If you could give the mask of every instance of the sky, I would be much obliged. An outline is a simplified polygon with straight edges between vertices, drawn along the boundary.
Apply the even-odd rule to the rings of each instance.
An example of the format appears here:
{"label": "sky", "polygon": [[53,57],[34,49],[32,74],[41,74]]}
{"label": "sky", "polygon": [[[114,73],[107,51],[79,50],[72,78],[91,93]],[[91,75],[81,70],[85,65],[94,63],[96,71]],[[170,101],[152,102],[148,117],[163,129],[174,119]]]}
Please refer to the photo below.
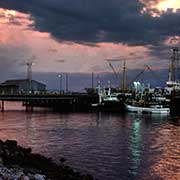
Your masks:
{"label": "sky", "polygon": [[[77,80],[85,78],[93,72],[99,76],[108,78],[107,74],[111,74],[111,79],[115,82],[111,69],[107,60],[111,60],[111,62],[117,72],[122,72],[122,65],[124,60],[126,60],[129,76],[134,76],[135,72],[141,71],[145,65],[148,65],[161,76],[166,77],[164,74],[168,68],[171,55],[171,48],[175,46],[179,47],[180,39],[180,0],[81,0],[0,0],[0,74],[1,72],[0,81],[26,77],[26,64],[29,60],[34,62],[33,71],[33,77],[44,82],[52,89],[57,87],[58,82],[57,74],[67,73],[76,75]],[[91,77],[88,76],[89,81],[78,85],[80,86],[89,86]]]}

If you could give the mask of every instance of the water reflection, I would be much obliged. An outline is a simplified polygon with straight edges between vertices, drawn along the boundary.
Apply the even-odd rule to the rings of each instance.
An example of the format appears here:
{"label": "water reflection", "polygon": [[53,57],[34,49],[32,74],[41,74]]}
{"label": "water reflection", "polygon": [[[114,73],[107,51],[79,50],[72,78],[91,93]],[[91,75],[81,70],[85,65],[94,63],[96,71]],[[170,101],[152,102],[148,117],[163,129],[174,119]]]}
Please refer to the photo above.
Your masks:
{"label": "water reflection", "polygon": [[139,166],[140,166],[141,154],[141,123],[140,118],[139,120],[138,118],[133,120],[132,129],[132,135],[130,137],[130,147],[132,154],[132,166],[130,172],[131,173],[134,175],[137,175]]}
{"label": "water reflection", "polygon": [[61,157],[65,157],[67,159],[67,163],[75,168],[92,174],[99,179],[108,180],[140,180],[157,180],[161,179],[166,180],[179,180],[180,158],[180,127],[178,123],[179,121],[176,117],[175,121],[166,116],[157,116],[132,114],[128,114],[125,116],[113,113],[82,113],[58,114],[47,112],[42,112],[26,113],[23,111],[7,111],[9,112],[0,113],[0,139],[14,139],[24,146],[32,147],[33,151],[41,153],[58,161]]}
{"label": "water reflection", "polygon": [[155,159],[159,158],[158,159],[151,168],[151,172],[152,174],[156,174],[159,177],[165,180],[170,180],[168,179],[175,180],[179,180],[180,178],[180,128],[177,126],[172,125],[168,124],[169,125],[164,126],[164,128],[159,129],[159,131],[157,133],[156,141],[154,145],[155,146],[158,148],[159,148],[159,153],[161,154],[158,158],[156,154],[154,156]]}

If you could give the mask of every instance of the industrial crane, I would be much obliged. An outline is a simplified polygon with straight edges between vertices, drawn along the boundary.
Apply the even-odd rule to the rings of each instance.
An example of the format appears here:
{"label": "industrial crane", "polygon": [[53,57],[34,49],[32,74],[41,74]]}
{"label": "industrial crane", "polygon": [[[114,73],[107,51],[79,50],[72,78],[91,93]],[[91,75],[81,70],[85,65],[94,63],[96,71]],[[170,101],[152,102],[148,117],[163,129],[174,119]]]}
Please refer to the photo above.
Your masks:
{"label": "industrial crane", "polygon": [[107,59],[107,61],[115,76],[117,81],[117,85],[119,89],[120,87],[120,78],[119,74],[115,69],[110,61],[113,61],[115,59]]}
{"label": "industrial crane", "polygon": [[149,70],[155,78],[159,79],[160,81],[165,82],[165,80],[164,80],[157,75],[151,68],[149,65],[145,65],[145,68],[139,73],[138,73],[136,77],[132,80],[131,81],[129,84],[131,84],[135,81],[147,70]]}
{"label": "industrial crane", "polygon": [[[122,89],[125,94],[126,88],[126,62],[124,59],[123,68],[123,78]],[[106,60],[108,61],[109,65],[113,71],[116,77],[118,84],[117,82],[119,89],[120,87],[120,76],[113,66],[110,61],[115,60],[113,59],[108,59],[110,60]],[[121,60],[117,60],[115,61],[119,61]]]}

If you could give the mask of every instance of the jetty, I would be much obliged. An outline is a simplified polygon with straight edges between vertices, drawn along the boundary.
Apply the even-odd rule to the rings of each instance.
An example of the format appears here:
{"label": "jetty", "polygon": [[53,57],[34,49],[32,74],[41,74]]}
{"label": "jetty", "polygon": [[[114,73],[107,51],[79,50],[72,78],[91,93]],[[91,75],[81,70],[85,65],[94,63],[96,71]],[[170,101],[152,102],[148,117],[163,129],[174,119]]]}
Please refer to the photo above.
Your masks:
{"label": "jetty", "polygon": [[5,95],[0,95],[0,102],[1,100],[0,107],[2,112],[6,111],[5,110],[5,102],[8,101],[17,101],[22,102],[22,105],[25,106],[25,110],[28,111],[26,112],[33,111],[34,107],[45,107],[58,111],[74,111],[89,110],[92,106],[92,104],[98,103],[98,95],[94,94],[78,93],[72,93],[70,94],[25,94]]}

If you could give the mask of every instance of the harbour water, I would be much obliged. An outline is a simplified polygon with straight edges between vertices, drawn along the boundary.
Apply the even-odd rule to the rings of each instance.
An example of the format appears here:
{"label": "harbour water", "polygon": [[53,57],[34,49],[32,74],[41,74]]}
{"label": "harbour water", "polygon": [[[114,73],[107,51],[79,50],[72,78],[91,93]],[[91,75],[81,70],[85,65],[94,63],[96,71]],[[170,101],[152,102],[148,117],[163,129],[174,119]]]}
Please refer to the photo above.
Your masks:
{"label": "harbour water", "polygon": [[0,114],[0,139],[4,140],[9,139],[17,140],[20,145],[32,148],[33,152],[40,153],[51,158],[58,163],[61,157],[68,159],[65,163],[84,173],[88,173],[101,180],[180,180],[180,118],[173,119],[167,116],[140,114],[130,114],[122,115],[118,113],[105,113],[101,112],[87,113],[54,113],[43,110],[38,110],[31,113],[26,113],[19,103],[6,103],[6,111]]}

